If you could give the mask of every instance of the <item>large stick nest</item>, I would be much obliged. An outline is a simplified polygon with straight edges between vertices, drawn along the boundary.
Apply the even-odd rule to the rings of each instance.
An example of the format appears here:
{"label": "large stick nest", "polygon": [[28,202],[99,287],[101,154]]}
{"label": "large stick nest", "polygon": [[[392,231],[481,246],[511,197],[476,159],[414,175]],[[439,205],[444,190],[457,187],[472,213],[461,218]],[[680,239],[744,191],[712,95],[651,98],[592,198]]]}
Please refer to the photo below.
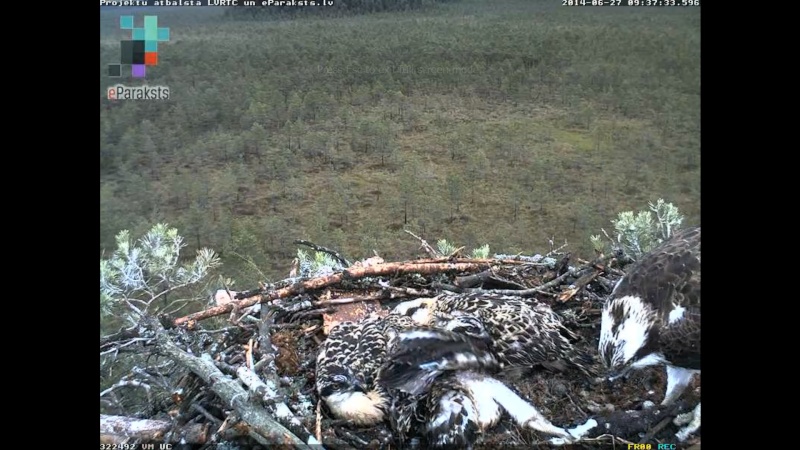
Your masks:
{"label": "large stick nest", "polygon": [[[593,262],[569,261],[568,255],[552,265],[527,259],[477,260],[455,259],[397,263],[355,264],[346,275],[326,281],[296,279],[244,293],[227,292],[233,300],[223,294],[212,314],[192,316],[200,319],[161,318],[173,342],[193,355],[209,354],[222,371],[234,378],[238,367],[246,365],[278,393],[278,398],[266,399],[265,409],[275,402],[284,402],[309,433],[318,436],[326,448],[396,448],[388,425],[361,429],[332,419],[324,407],[318,408],[314,373],[317,350],[331,326],[342,320],[358,320],[371,313],[384,313],[401,301],[437,294],[443,290],[491,290],[514,291],[552,306],[564,319],[565,324],[583,338],[578,345],[595,354],[600,333],[600,313],[603,302],[624,272],[602,259]],[[689,411],[699,402],[699,378],[671,409],[658,406],[664,395],[667,380],[662,367],[635,372],[627,380],[611,383],[587,379],[578,373],[529,372],[500,374],[500,378],[518,389],[554,424],[564,427],[576,426],[593,417],[600,423],[584,440],[571,448],[596,448],[631,443],[676,444],[678,448],[699,447],[699,436],[680,445],[674,435],[678,428],[672,420],[677,414]],[[239,420],[232,407],[213,393],[209,386],[188,370],[173,370],[157,392],[149,391],[147,418],[169,422],[173,431],[200,424],[207,424],[207,435],[189,448],[264,448],[246,434],[247,425]],[[494,449],[507,446],[549,446],[547,436],[520,429],[508,418],[478,440],[476,449]],[[289,314],[272,312],[271,304],[294,305],[299,312]],[[131,412],[101,404],[101,412],[130,417]],[[170,441],[169,430],[157,436]],[[226,314],[209,320],[201,320],[222,312]],[[401,270],[383,270],[392,264]],[[412,270],[416,262],[421,270]]]}

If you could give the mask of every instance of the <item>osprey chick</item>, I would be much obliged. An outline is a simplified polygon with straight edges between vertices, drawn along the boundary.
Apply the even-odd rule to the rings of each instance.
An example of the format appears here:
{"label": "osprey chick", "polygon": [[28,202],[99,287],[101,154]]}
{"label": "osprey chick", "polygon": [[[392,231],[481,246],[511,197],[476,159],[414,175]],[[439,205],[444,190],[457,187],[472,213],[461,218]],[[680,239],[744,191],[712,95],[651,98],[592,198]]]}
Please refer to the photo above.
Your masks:
{"label": "osprey chick", "polygon": [[336,418],[348,420],[357,425],[367,426],[381,422],[384,418],[391,401],[386,391],[376,379],[379,367],[386,361],[387,351],[393,343],[398,331],[414,325],[410,318],[393,314],[386,317],[371,317],[359,322],[343,322],[334,326],[321,346],[317,357],[316,372],[316,386],[319,395]]}
{"label": "osprey chick", "polygon": [[[475,364],[495,367],[497,363],[489,351],[486,343],[461,334],[444,330],[434,330],[417,326],[409,316],[390,314],[383,318],[371,317],[359,322],[343,322],[333,327],[321,347],[317,360],[317,391],[335,417],[362,426],[376,425],[389,416],[393,429],[402,443],[412,432],[423,432],[434,448],[464,448],[472,443],[477,432],[491,425],[494,416],[486,416],[484,403],[496,408],[495,404],[475,401],[481,388],[454,376],[437,381],[438,374],[470,358],[480,358]],[[423,387],[420,395],[412,395],[383,385],[381,368],[390,363],[403,365],[409,358],[409,352],[429,347],[434,340],[438,345],[435,354],[430,354],[426,364],[416,372],[421,377],[413,381]],[[524,419],[535,423],[536,416],[529,413]],[[390,354],[397,357],[392,362],[388,360]],[[553,426],[536,422],[536,426]],[[461,409],[454,409],[458,405],[466,405]],[[430,424],[426,429],[419,424]]]}
{"label": "osprey chick", "polygon": [[[466,416],[448,417],[438,421],[434,406],[445,398],[458,403],[466,394],[463,387],[451,377],[439,377],[443,372],[456,370],[468,362],[477,367],[500,367],[485,342],[456,332],[425,327],[413,327],[401,332],[394,342],[387,361],[379,371],[378,379],[391,394],[390,418],[392,427],[402,447],[408,435],[421,431],[428,435],[431,442],[442,442],[436,448],[447,448],[449,441],[462,448],[468,442],[473,442],[475,428]],[[436,429],[423,430],[420,424],[429,424],[437,422]]]}
{"label": "osprey chick", "polygon": [[396,390],[391,416],[393,428],[400,438],[402,447],[404,438],[413,431],[422,435],[425,441],[423,448],[446,449],[471,449],[479,435],[494,427],[500,420],[505,410],[520,427],[528,428],[559,437],[567,442],[575,440],[576,436],[572,436],[568,431],[552,424],[531,404],[516,392],[500,381],[484,373],[466,370],[449,372],[436,379],[425,393],[417,396]]}
{"label": "osprey chick", "polygon": [[408,329],[400,332],[386,364],[381,370],[380,379],[387,389],[398,390],[392,410],[393,428],[402,436],[414,420],[423,423],[429,446],[436,448],[463,448],[471,445],[479,433],[495,425],[505,410],[521,426],[560,437],[568,441],[574,438],[565,430],[555,426],[542,416],[535,407],[497,379],[476,371],[480,369],[496,369],[503,366],[524,367],[539,365],[561,371],[570,366],[586,371],[584,364],[592,359],[573,348],[571,341],[578,338],[563,326],[559,317],[546,306],[513,296],[444,294],[437,297],[419,299],[400,304],[392,313],[408,316],[425,329]]}
{"label": "osprey chick", "polygon": [[[619,378],[631,370],[665,363],[668,377],[666,393],[662,405],[672,404],[683,392],[695,373],[700,373],[700,302],[701,268],[701,227],[694,227],[679,231],[637,261],[620,281],[605,304],[602,312],[601,333],[598,349],[604,363],[610,371],[609,380]],[[692,423],[679,433],[678,437],[683,440],[700,427],[700,406],[698,403]]]}
{"label": "osprey chick", "polygon": [[[492,294],[454,294],[446,293],[433,298],[422,298],[402,303],[395,308],[394,313],[411,317],[418,324],[465,334],[487,343],[493,356],[502,366],[518,368],[541,366],[551,370],[563,371],[571,367],[576,368],[587,375],[593,375],[588,367],[593,361],[591,357],[575,348],[572,344],[580,338],[563,325],[561,318],[546,305],[523,297]],[[482,358],[472,358],[463,362],[459,369],[478,369],[486,366],[477,362]],[[421,358],[429,358],[438,345],[433,341],[431,349],[415,353]],[[402,379],[401,374],[394,374],[391,378]]]}

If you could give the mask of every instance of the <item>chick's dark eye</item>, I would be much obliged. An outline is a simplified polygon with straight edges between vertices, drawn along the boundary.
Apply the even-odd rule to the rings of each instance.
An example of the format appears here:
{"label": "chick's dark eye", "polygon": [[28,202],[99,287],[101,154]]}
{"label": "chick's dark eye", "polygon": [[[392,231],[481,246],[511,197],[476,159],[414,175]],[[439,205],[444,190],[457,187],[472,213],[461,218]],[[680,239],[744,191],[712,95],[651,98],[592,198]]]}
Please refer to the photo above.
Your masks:
{"label": "chick's dark eye", "polygon": [[325,386],[321,389],[320,394],[323,397],[327,397],[331,395],[338,390],[335,385],[331,384]]}

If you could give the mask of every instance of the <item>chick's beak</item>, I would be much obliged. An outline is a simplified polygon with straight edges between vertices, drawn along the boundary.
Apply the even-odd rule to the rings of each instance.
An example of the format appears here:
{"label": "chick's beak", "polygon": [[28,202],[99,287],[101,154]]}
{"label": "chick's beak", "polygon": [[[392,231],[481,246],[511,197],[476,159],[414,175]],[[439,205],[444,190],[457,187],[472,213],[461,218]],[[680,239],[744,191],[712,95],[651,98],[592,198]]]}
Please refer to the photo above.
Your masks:
{"label": "chick's beak", "polygon": [[355,392],[366,393],[366,390],[362,382],[361,382],[357,380],[353,383],[353,389]]}

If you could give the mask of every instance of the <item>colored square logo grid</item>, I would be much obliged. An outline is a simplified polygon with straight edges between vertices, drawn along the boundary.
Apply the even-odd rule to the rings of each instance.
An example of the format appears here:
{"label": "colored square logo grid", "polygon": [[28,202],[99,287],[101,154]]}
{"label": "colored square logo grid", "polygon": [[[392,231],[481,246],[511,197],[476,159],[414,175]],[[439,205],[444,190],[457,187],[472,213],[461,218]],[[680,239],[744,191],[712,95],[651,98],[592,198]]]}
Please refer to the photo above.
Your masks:
{"label": "colored square logo grid", "polygon": [[120,77],[122,72],[122,65],[131,65],[131,76],[135,78],[145,78],[147,66],[154,66],[158,64],[158,42],[164,42],[170,40],[169,28],[158,27],[157,16],[144,16],[143,27],[134,27],[134,16],[120,16],[120,29],[131,31],[131,39],[121,41],[120,46],[121,53],[120,58],[120,64],[109,64],[107,74],[111,77]]}

